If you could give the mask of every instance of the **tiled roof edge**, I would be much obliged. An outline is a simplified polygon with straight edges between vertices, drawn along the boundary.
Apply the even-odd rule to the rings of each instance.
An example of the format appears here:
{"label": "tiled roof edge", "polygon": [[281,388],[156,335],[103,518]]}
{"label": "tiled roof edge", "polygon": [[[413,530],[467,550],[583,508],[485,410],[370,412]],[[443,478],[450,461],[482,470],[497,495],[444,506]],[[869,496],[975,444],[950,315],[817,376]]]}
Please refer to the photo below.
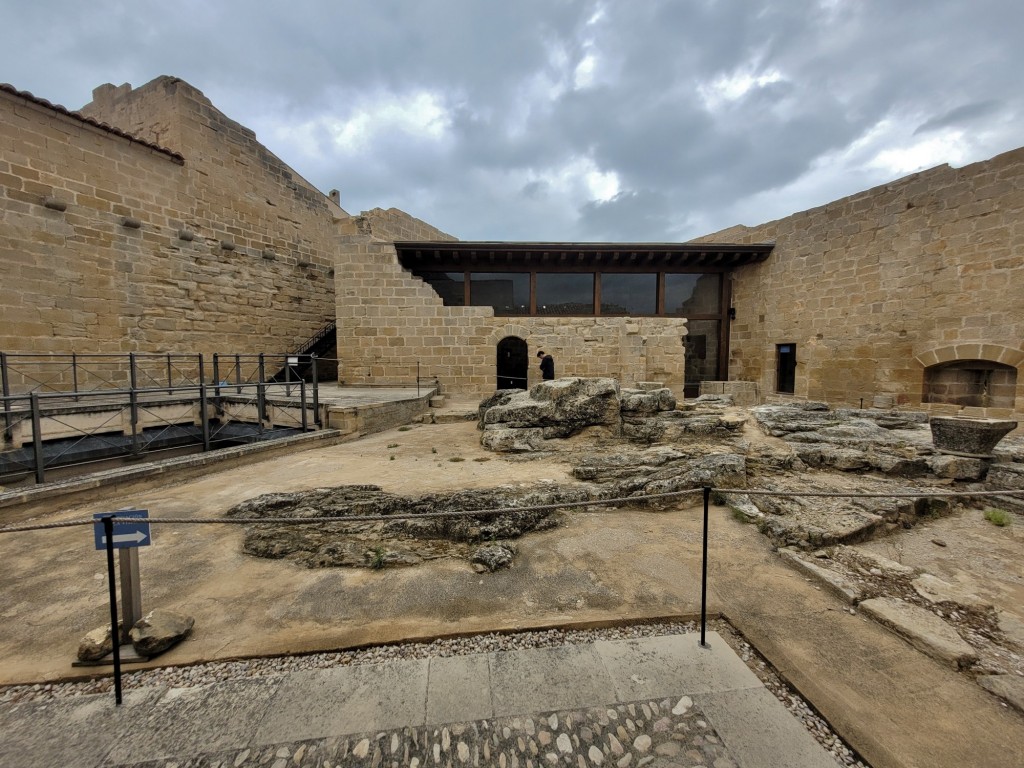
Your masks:
{"label": "tiled roof edge", "polygon": [[101,130],[126,139],[168,156],[179,165],[184,165],[184,157],[177,152],[139,138],[110,125],[85,116],[79,112],[69,110],[61,105],[55,104],[35,96],[31,92],[19,90],[9,83],[0,83],[0,90],[22,98],[32,103],[92,126]]}

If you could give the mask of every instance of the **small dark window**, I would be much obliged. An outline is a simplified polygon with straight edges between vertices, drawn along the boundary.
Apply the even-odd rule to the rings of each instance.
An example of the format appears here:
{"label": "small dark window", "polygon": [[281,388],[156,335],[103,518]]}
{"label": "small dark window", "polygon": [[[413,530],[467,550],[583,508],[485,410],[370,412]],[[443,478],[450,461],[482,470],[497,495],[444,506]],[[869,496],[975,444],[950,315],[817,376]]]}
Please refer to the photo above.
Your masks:
{"label": "small dark window", "polygon": [[537,273],[536,277],[537,299],[537,315],[594,315],[594,273]]}
{"label": "small dark window", "polygon": [[776,391],[780,393],[795,393],[796,344],[795,343],[777,345],[777,380]]}

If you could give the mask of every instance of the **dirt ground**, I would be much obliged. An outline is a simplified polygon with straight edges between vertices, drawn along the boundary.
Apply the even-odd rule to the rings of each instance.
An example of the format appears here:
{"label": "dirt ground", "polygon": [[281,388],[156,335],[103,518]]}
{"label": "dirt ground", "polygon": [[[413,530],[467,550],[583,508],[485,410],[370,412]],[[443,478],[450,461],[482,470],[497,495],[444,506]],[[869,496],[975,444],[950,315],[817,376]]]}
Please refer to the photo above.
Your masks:
{"label": "dirt ground", "polygon": [[[183,610],[197,619],[192,636],[150,664],[159,665],[320,650],[472,632],[697,615],[700,608],[701,509],[696,501],[660,512],[625,509],[562,513],[559,527],[522,538],[516,562],[507,570],[478,575],[466,561],[446,559],[386,569],[307,569],[288,561],[260,559],[241,554],[241,526],[154,524],[155,545],[140,550],[143,607]],[[1004,765],[1006,755],[1024,754],[1024,721],[964,675],[940,665],[866,618],[849,614],[843,604],[784,564],[755,526],[739,523],[725,507],[711,508],[708,610],[723,613],[876,768],[887,766]],[[44,521],[74,519],[122,507],[145,507],[153,517],[215,518],[242,499],[265,493],[353,483],[375,483],[389,492],[412,494],[514,483],[571,482],[566,462],[556,456],[524,461],[482,451],[473,422],[395,429],[352,442],[320,447],[126,495],[113,489],[104,504],[56,505]],[[55,680],[83,674],[70,666],[81,636],[109,620],[104,554],[94,550],[91,526],[0,536],[3,590],[0,594],[0,684]],[[942,578],[959,576],[945,569],[975,561],[1011,573],[969,572],[982,596],[995,589],[1008,605],[1019,597],[1018,538],[982,540],[963,535],[952,518],[929,523],[930,530],[909,532],[903,560],[932,557],[924,567]],[[931,555],[926,541],[940,534],[949,546]],[[1001,564],[983,554],[997,546],[1008,554]],[[976,547],[977,557],[957,558],[960,547]],[[1007,536],[981,527],[984,537]]]}

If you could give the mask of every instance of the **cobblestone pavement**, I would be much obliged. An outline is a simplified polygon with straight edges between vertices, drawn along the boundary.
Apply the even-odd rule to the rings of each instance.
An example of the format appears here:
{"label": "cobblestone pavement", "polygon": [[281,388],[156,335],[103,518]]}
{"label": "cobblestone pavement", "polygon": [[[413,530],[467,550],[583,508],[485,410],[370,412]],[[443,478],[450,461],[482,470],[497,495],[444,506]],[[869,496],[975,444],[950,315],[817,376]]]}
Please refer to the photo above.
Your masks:
{"label": "cobblestone pavement", "polygon": [[130,764],[135,768],[244,768],[248,766],[332,768],[367,768],[493,766],[500,768],[538,768],[556,766],[629,768],[633,766],[706,768],[736,768],[736,764],[700,709],[687,697],[542,714],[532,717],[508,717],[435,727],[406,728],[247,749],[197,755],[183,762],[179,759]]}

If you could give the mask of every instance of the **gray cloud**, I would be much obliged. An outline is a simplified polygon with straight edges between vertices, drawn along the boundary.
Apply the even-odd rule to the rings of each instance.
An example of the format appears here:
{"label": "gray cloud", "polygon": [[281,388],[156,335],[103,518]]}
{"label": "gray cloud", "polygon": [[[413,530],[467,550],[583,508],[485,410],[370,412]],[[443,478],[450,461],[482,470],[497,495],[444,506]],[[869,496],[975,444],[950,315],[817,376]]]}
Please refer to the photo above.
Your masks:
{"label": "gray cloud", "polygon": [[[524,0],[520,2],[353,0],[343,3],[186,0],[178,3],[52,0],[42,4],[1,0],[12,43],[0,50],[3,80],[74,109],[90,99],[91,89],[104,82],[141,84],[161,74],[178,75],[199,88],[230,117],[255,129],[272,150],[321,189],[339,188],[349,210],[395,205],[463,238],[680,240],[737,222],[728,217],[743,215],[750,224],[815,205],[916,169],[913,163],[970,162],[1022,145],[1024,97],[1016,80],[1024,59],[1015,37],[1024,24],[1024,5],[1017,0],[905,0],[798,0],[782,3],[735,0],[627,3],[622,0]],[[424,130],[423,102],[437,110],[441,127]],[[354,140],[338,126],[364,131]]]}

